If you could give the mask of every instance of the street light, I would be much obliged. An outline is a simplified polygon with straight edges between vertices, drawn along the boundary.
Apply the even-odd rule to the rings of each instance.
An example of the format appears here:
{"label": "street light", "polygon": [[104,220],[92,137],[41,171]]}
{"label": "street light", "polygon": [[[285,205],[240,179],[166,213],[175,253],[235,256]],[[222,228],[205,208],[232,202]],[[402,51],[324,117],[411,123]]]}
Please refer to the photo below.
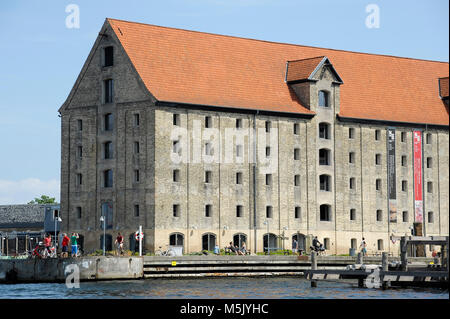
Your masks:
{"label": "street light", "polygon": [[262,224],[267,225],[267,247],[268,253],[270,256],[270,247],[269,232],[269,220],[267,220]]}
{"label": "street light", "polygon": [[59,216],[54,218],[55,222],[55,246],[56,250],[58,246],[57,233],[56,235],[57,231],[57,222],[61,222],[62,220]]}
{"label": "street light", "polygon": [[106,232],[106,228],[105,226],[106,220],[103,215],[102,217],[101,215],[100,220],[102,223],[103,221],[103,228],[104,232],[103,241],[103,256],[105,256],[105,248]]}

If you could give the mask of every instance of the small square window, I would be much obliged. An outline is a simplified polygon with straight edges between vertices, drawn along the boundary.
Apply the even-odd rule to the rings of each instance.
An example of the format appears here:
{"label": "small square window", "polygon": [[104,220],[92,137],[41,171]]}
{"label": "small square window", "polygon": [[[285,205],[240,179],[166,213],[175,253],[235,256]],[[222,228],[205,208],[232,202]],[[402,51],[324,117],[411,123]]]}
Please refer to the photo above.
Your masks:
{"label": "small square window", "polygon": [[82,185],[82,175],[83,174],[79,173],[77,175],[77,185],[80,185],[78,186]]}
{"label": "small square window", "polygon": [[112,131],[113,129],[113,117],[112,113],[108,113],[104,115],[104,131]]}
{"label": "small square window", "polygon": [[353,177],[349,179],[349,188],[351,189],[355,189],[355,177],[354,179]]}
{"label": "small square window", "polygon": [[173,182],[179,182],[180,180],[180,170],[178,169],[174,169],[173,172]]}
{"label": "small square window", "polygon": [[404,167],[408,166],[407,165],[407,157],[408,156],[404,155],[401,157],[401,165]]}
{"label": "small square window", "polygon": [[80,207],[76,207],[76,214],[78,219],[81,219],[82,217],[82,208]]}
{"label": "small square window", "polygon": [[300,160],[300,150],[299,148],[295,148],[294,151],[294,160]]}
{"label": "small square window", "polygon": [[140,213],[139,209],[140,209],[139,205],[135,204],[137,205],[134,205],[134,215],[135,217],[139,217],[139,213]]}
{"label": "small square window", "polygon": [[294,123],[293,127],[294,129],[294,133],[295,135],[299,135],[299,131],[300,131],[299,125],[298,123]]}
{"label": "small square window", "polygon": [[236,145],[236,157],[242,157],[243,155],[243,146],[241,145]]}
{"label": "small square window", "polygon": [[134,180],[135,182],[139,182],[140,180],[140,171],[138,170],[134,170]]}
{"label": "small square window", "polygon": [[242,119],[236,119],[236,127],[237,129],[241,129],[243,127],[242,124]]}
{"label": "small square window", "polygon": [[78,119],[77,122],[77,127],[78,131],[82,131],[83,129],[83,121],[80,119]]}
{"label": "small square window", "polygon": [[140,124],[140,116],[137,112],[135,115],[134,113],[134,126],[139,126]]}
{"label": "small square window", "polygon": [[432,142],[432,134],[430,133],[429,132],[426,136],[426,144],[431,144]]}
{"label": "small square window", "polygon": [[301,207],[297,206],[295,208],[294,214],[294,218],[296,219],[300,219],[301,217]]}
{"label": "small square window", "polygon": [[377,165],[381,165],[381,154],[376,154],[375,157],[375,164]]}
{"label": "small square window", "polygon": [[434,214],[431,210],[429,213],[428,211],[428,223],[433,223],[434,221]]}
{"label": "small square window", "polygon": [[209,204],[205,206],[205,217],[211,217],[212,215],[212,205]]}
{"label": "small square window", "polygon": [[243,176],[242,172],[237,172],[236,175],[236,184],[242,184],[242,176]]}
{"label": "small square window", "polygon": [[408,217],[408,211],[403,211],[402,214],[402,221],[404,222],[408,222],[409,218]]}
{"label": "small square window", "polygon": [[354,128],[349,128],[349,139],[354,139]]}
{"label": "small square window", "polygon": [[83,148],[82,146],[78,146],[77,149],[77,155],[79,159],[80,157],[80,160],[83,156]]}
{"label": "small square window", "polygon": [[431,157],[427,157],[426,162],[427,168],[432,168],[432,159]]}
{"label": "small square window", "polygon": [[271,128],[271,123],[270,121],[266,121],[265,124],[265,130],[266,132],[270,132]]}
{"label": "small square window", "polygon": [[402,143],[406,142],[406,132],[401,132],[401,142],[404,142]]}
{"label": "small square window", "polygon": [[351,221],[355,221],[356,219],[356,209],[350,209],[350,219]]}
{"label": "small square window", "polygon": [[270,157],[271,151],[271,149],[268,145],[266,148],[266,157]]}
{"label": "small square window", "polygon": [[140,152],[140,146],[139,142],[135,141],[137,142],[134,142],[134,152],[135,154],[139,154]]}
{"label": "small square window", "polygon": [[113,51],[114,51],[112,46],[109,46],[104,48],[104,61],[103,66],[105,67],[114,65],[113,64]]}
{"label": "small square window", "polygon": [[205,183],[211,183],[212,181],[212,171],[205,171]]}
{"label": "small square window", "polygon": [[354,164],[355,162],[355,154],[354,152],[350,152],[349,155],[349,163]]}
{"label": "small square window", "polygon": [[106,79],[108,80],[104,80],[104,104],[112,103],[113,101],[113,80],[111,79]]}
{"label": "small square window", "polygon": [[381,190],[381,179],[376,179],[376,190],[379,191]]}
{"label": "small square window", "polygon": [[402,182],[402,190],[403,192],[407,192],[407,182],[408,181],[404,180]]}
{"label": "small square window", "polygon": [[427,182],[427,192],[429,193],[433,193],[433,183],[431,182]]}
{"label": "small square window", "polygon": [[379,130],[375,130],[375,140],[378,140],[376,141],[380,140],[381,136],[381,131]]}
{"label": "small square window", "polygon": [[295,175],[294,178],[294,186],[300,186],[300,175]]}
{"label": "small square window", "polygon": [[179,217],[180,215],[180,205],[178,204],[174,204],[173,207],[173,217]]}
{"label": "small square window", "polygon": [[173,125],[179,126],[180,124],[180,114],[173,114]]}
{"label": "small square window", "polygon": [[241,205],[237,205],[236,208],[236,217],[241,218],[239,217],[243,217],[243,206]]}
{"label": "small square window", "polygon": [[206,116],[205,119],[205,128],[211,128],[212,126],[212,120],[211,116]]}
{"label": "small square window", "polygon": [[266,185],[268,186],[272,185],[272,174],[266,174]]}
{"label": "small square window", "polygon": [[377,210],[376,213],[376,220],[378,221],[382,221],[382,210]]}
{"label": "small square window", "polygon": [[272,218],[273,214],[273,210],[272,206],[266,206],[266,218]]}

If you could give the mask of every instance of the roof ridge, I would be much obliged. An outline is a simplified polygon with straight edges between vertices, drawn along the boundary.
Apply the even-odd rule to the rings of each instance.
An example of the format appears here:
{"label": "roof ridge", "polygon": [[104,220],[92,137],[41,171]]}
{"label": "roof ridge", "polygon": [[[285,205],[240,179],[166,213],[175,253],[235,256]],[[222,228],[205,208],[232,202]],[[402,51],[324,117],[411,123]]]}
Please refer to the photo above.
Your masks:
{"label": "roof ridge", "polygon": [[306,45],[297,44],[281,42],[265,40],[250,38],[215,33],[200,31],[184,29],[180,28],[163,26],[152,24],[145,23],[126,20],[120,19],[106,18],[106,20],[113,21],[119,21],[133,24],[137,24],[156,27],[161,28],[184,31],[189,32],[199,33],[217,36],[231,38],[242,39],[275,44],[279,44],[292,46],[303,47],[336,51],[351,53],[385,57],[421,61],[439,63],[450,64],[446,61],[442,61],[426,59],[415,58],[398,56],[385,54],[378,54],[374,53],[362,52],[348,50],[328,48]]}
{"label": "roof ridge", "polygon": [[307,58],[301,59],[291,60],[286,61],[288,62],[294,62],[303,61],[315,59],[322,58],[322,59],[326,57],[327,56],[321,55],[323,56],[318,56]]}

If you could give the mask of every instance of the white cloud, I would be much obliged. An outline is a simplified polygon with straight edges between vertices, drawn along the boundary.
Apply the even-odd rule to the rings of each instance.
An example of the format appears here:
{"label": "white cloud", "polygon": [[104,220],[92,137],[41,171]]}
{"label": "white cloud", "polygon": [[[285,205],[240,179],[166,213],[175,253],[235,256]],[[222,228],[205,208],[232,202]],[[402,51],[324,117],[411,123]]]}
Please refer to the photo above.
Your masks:
{"label": "white cloud", "polygon": [[44,195],[55,197],[58,203],[60,200],[60,181],[56,179],[45,181],[35,178],[30,178],[18,181],[0,180],[0,205],[26,204],[35,198]]}

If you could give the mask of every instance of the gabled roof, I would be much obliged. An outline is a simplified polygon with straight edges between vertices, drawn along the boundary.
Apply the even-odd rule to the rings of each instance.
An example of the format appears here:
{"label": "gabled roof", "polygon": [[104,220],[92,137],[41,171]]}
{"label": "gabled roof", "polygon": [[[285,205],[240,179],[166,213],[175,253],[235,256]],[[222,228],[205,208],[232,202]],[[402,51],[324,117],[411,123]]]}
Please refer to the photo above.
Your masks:
{"label": "gabled roof", "polygon": [[438,77],[448,77],[449,63],[344,51],[263,41],[170,28],[112,19],[107,19],[147,88],[156,99],[160,101],[210,106],[228,107],[308,114],[312,113],[296,98],[285,81],[286,73],[286,62],[324,56],[328,57],[336,70],[345,82],[341,87],[340,99],[341,105],[340,117],[445,125],[449,124],[448,111],[439,96]]}
{"label": "gabled roof", "polygon": [[286,68],[286,82],[292,82],[309,80],[310,81],[315,81],[315,77],[318,70],[324,65],[330,66],[331,70],[336,78],[336,83],[342,84],[343,82],[327,57],[322,56],[312,58],[293,61],[288,61]]}

